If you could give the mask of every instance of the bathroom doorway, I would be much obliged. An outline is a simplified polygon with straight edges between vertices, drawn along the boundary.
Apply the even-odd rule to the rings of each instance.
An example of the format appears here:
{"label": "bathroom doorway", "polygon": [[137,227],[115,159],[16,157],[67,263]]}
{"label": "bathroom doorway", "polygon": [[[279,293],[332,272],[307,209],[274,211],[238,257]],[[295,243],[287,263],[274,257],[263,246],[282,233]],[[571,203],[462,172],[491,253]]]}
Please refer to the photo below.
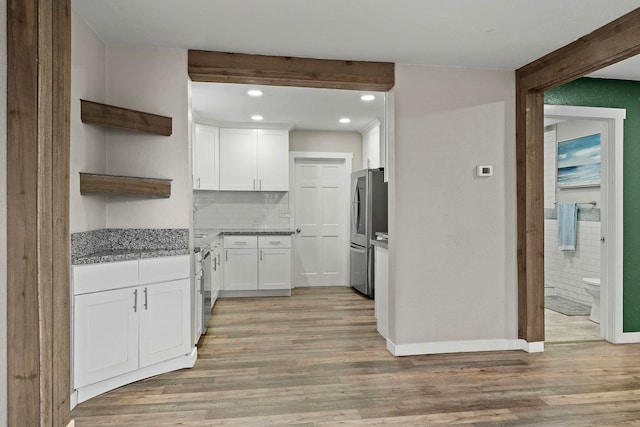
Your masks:
{"label": "bathroom doorway", "polygon": [[[621,189],[616,188],[617,173],[621,174],[622,121],[625,110],[564,106],[545,106],[544,160],[545,289],[545,342],[606,340],[615,342],[614,326],[621,310],[617,300],[621,277],[616,250],[621,241],[616,235],[616,225],[622,226]],[[619,207],[617,197],[619,192],[620,200]]]}

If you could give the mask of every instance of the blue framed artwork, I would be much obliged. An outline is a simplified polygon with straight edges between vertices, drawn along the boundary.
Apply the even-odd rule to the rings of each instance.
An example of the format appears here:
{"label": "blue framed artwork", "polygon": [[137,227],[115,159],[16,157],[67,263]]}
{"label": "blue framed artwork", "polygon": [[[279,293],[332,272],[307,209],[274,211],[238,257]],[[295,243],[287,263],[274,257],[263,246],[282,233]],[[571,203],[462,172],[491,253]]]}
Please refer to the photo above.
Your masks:
{"label": "blue framed artwork", "polygon": [[562,141],[558,143],[558,151],[557,162],[558,166],[557,175],[557,183],[559,188],[599,186],[601,182],[601,140],[600,133],[583,137]]}

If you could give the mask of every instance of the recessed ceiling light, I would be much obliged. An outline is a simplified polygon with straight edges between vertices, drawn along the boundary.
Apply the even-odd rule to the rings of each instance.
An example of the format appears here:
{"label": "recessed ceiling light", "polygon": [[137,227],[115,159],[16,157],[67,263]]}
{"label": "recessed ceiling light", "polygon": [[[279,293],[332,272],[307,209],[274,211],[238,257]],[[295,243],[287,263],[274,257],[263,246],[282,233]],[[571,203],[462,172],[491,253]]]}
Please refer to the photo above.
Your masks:
{"label": "recessed ceiling light", "polygon": [[350,119],[345,117],[346,118],[340,118],[339,121],[340,123],[347,124],[351,122],[351,120]]}
{"label": "recessed ceiling light", "polygon": [[362,95],[360,99],[363,101],[373,101],[375,98],[375,96],[371,94],[364,94],[366,95]]}
{"label": "recessed ceiling light", "polygon": [[259,121],[263,120],[263,116],[259,115],[254,115],[250,118],[255,121]]}
{"label": "recessed ceiling light", "polygon": [[248,95],[255,97],[258,97],[263,95],[263,92],[259,90],[255,89],[254,89],[247,91]]}

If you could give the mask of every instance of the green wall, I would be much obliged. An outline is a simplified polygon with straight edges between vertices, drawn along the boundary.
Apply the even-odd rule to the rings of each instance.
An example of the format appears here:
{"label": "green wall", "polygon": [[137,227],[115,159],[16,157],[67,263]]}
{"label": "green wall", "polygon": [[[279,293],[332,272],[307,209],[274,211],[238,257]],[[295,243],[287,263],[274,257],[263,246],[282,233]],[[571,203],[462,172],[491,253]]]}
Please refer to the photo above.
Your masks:
{"label": "green wall", "polygon": [[624,210],[623,299],[623,332],[640,332],[640,82],[583,78],[544,93],[544,104],[618,108],[626,108],[626,119],[624,125],[624,196]]}

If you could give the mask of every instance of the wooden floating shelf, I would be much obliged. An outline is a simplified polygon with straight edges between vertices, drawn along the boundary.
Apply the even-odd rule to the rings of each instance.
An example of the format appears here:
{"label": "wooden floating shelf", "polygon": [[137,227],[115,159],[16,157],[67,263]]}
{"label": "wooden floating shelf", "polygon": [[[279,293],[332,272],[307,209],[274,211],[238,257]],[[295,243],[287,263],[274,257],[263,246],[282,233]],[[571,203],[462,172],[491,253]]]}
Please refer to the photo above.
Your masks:
{"label": "wooden floating shelf", "polygon": [[96,194],[97,195],[115,195],[139,197],[160,198],[169,198],[171,194],[171,179],[162,179],[111,175],[84,173],[80,173],[80,193],[84,195]]}
{"label": "wooden floating shelf", "polygon": [[128,130],[136,131],[166,136],[172,135],[172,118],[144,112],[83,100],[81,100],[81,122],[88,123]]}

